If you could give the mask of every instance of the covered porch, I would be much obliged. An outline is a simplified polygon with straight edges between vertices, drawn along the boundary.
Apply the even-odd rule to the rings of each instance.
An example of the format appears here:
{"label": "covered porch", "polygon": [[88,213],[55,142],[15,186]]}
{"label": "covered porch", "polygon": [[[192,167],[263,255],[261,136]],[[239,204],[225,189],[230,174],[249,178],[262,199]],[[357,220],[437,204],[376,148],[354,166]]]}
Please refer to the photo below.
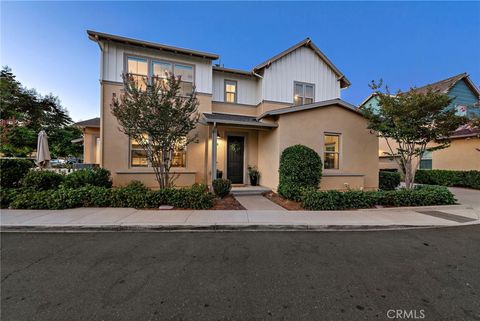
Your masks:
{"label": "covered porch", "polygon": [[[248,116],[218,113],[204,113],[201,120],[209,127],[209,177],[208,181],[210,183],[217,178],[225,178],[231,180],[233,186],[232,193],[260,194],[268,189],[260,187],[250,187],[250,181],[248,173],[248,167],[253,166],[257,167],[259,154],[258,145],[258,141],[259,131],[269,131],[274,130],[279,125],[272,122],[260,120],[252,116]],[[260,185],[262,182],[260,177]]]}

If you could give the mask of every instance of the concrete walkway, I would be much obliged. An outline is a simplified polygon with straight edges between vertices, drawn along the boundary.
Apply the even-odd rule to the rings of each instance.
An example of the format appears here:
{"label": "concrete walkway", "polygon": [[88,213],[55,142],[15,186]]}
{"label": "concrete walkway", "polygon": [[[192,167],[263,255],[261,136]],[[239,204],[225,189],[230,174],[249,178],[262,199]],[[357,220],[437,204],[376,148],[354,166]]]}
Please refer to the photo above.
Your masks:
{"label": "concrete walkway", "polygon": [[261,195],[237,195],[235,197],[240,204],[248,210],[268,210],[285,211],[287,210],[271,201],[265,197]]}
{"label": "concrete walkway", "polygon": [[390,228],[410,226],[455,226],[473,224],[480,224],[480,212],[466,206],[456,205],[452,206],[409,208],[371,209],[363,210],[341,211],[295,211],[261,210],[222,211],[204,210],[138,210],[130,208],[82,208],[63,210],[2,210],[0,217],[1,226],[3,230],[13,229],[21,227],[30,228],[84,229],[93,228],[118,229],[139,228],[175,229],[203,228],[216,229],[277,229],[281,228],[310,229],[341,228],[341,229],[376,228],[381,227]]}
{"label": "concrete walkway", "polygon": [[457,199],[458,203],[479,211],[480,211],[480,190],[469,189],[467,188],[449,187],[449,190],[454,194]]}

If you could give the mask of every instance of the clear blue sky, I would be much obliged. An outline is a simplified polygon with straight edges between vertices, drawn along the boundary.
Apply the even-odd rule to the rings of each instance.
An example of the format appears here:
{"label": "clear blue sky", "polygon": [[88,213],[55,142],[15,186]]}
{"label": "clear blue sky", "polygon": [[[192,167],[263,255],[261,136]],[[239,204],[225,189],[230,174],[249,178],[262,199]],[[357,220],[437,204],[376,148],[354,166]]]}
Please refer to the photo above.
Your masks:
{"label": "clear blue sky", "polygon": [[1,64],[10,66],[24,86],[36,88],[42,95],[51,92],[58,95],[74,120],[83,120],[99,115],[99,47],[88,39],[85,30],[89,29],[220,54],[222,62],[226,67],[248,69],[307,37],[311,37],[316,44],[351,81],[353,86],[341,92],[343,99],[354,104],[361,102],[370,92],[368,84],[371,80],[382,78],[393,89],[404,89],[429,83],[463,72],[468,72],[476,85],[480,85],[480,3],[439,2],[407,3],[385,2],[322,2],[318,3],[266,2],[246,2],[242,3],[214,2],[205,3],[151,2],[140,3],[126,2],[9,2],[1,1]]}

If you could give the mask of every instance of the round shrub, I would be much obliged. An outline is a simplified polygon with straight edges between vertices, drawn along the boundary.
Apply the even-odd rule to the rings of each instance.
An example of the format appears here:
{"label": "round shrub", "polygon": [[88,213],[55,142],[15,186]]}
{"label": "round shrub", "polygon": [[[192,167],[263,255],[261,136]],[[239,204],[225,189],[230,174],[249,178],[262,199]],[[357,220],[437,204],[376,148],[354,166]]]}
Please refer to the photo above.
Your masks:
{"label": "round shrub", "polygon": [[110,177],[110,173],[108,170],[101,168],[95,168],[93,169],[84,169],[78,170],[66,176],[63,183],[63,187],[70,188],[77,188],[85,186],[90,186],[105,187],[109,188],[113,185]]}
{"label": "round shrub", "polygon": [[21,179],[25,176],[34,165],[32,161],[25,159],[0,159],[0,181],[2,188],[6,188],[19,187]]}
{"label": "round shrub", "polygon": [[213,188],[215,195],[221,198],[223,198],[229,194],[231,190],[231,181],[228,179],[223,179],[220,178],[216,179],[212,182]]}
{"label": "round shrub", "polygon": [[400,178],[400,173],[396,172],[380,171],[379,174],[379,189],[384,190],[395,190],[400,184],[401,176]]}
{"label": "round shrub", "polygon": [[45,190],[54,189],[58,188],[64,179],[64,175],[52,171],[44,170],[33,170],[29,171],[21,181],[21,185],[26,188],[29,188],[35,190]]}
{"label": "round shrub", "polygon": [[322,175],[322,162],[320,156],[312,149],[303,145],[295,145],[287,148],[283,151],[280,159],[279,176],[279,183],[278,190],[279,194],[286,198],[296,200],[298,201],[301,198],[302,190],[308,188],[312,188],[317,189]]}

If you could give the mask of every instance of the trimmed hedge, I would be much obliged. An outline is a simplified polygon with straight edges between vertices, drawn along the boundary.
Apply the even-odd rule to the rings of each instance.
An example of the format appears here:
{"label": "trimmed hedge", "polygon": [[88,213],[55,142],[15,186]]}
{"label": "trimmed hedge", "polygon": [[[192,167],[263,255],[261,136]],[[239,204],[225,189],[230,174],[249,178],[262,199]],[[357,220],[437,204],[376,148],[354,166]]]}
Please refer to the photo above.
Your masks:
{"label": "trimmed hedge", "polygon": [[61,174],[52,171],[44,170],[31,170],[25,175],[21,181],[22,187],[26,188],[30,188],[36,190],[45,190],[54,189],[58,188],[63,181],[65,176]]}
{"label": "trimmed hedge", "polygon": [[0,159],[0,183],[2,188],[6,188],[19,187],[21,179],[25,176],[34,165],[32,161],[25,159]]}
{"label": "trimmed hedge", "polygon": [[213,180],[212,184],[215,195],[221,198],[223,198],[229,194],[231,190],[231,181],[228,179],[223,179],[219,178],[214,180]]}
{"label": "trimmed hedge", "polygon": [[370,208],[376,205],[389,206],[393,207],[412,206],[450,205],[455,204],[456,200],[454,196],[446,187],[438,186],[420,186],[410,190],[404,189],[389,191],[354,191],[352,190],[344,192],[336,191],[316,191],[312,190],[306,191],[303,197],[303,208],[310,210],[342,210],[351,209]]}
{"label": "trimmed hedge", "polygon": [[312,149],[303,145],[295,145],[287,148],[281,154],[279,170],[279,180],[278,193],[286,198],[299,201],[301,199],[302,191],[307,188],[318,188],[322,174],[322,162],[320,156]]}
{"label": "trimmed hedge", "polygon": [[77,188],[85,186],[92,186],[105,187],[109,188],[112,187],[112,182],[110,177],[110,173],[107,169],[99,168],[89,168],[75,171],[71,173],[66,176],[62,185],[66,188]]}
{"label": "trimmed hedge", "polygon": [[480,171],[475,170],[467,171],[438,170],[437,170],[417,170],[415,178],[415,182],[421,184],[440,185],[445,186],[468,187],[466,188],[480,189]]}
{"label": "trimmed hedge", "polygon": [[381,171],[379,173],[379,189],[384,190],[394,190],[400,185],[401,177],[400,173],[397,172]]}
{"label": "trimmed hedge", "polygon": [[174,189],[172,188],[153,191],[136,184],[121,188],[107,188],[103,187],[87,186],[74,189],[64,187],[54,190],[12,189],[2,189],[1,194],[1,202],[2,208],[9,207],[17,209],[63,209],[79,207],[123,207],[146,208],[157,208],[161,205],[169,205],[179,208],[206,209],[213,207],[213,195],[209,193],[205,185],[197,184],[189,188]]}

